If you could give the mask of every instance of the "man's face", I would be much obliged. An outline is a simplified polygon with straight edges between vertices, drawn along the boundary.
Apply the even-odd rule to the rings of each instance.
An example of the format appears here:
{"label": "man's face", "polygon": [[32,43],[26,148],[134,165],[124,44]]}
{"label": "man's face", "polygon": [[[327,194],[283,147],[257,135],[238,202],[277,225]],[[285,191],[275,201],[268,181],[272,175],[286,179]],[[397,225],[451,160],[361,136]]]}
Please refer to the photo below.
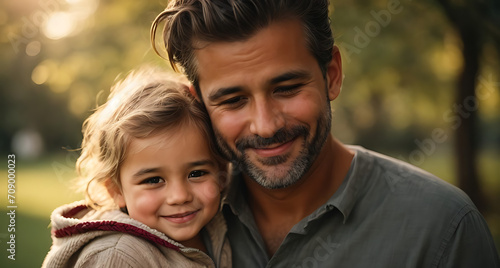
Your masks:
{"label": "man's face", "polygon": [[251,178],[265,188],[273,189],[287,187],[298,181],[308,170],[321,150],[330,130],[331,113],[329,102],[337,96],[339,88],[330,86],[330,76],[340,74],[340,68],[337,74],[330,67],[325,80],[317,62],[307,48],[301,24],[295,20],[287,20],[274,23],[258,32],[248,40],[237,42],[215,42],[195,51],[202,98],[210,115],[219,146],[227,158],[233,161]]}

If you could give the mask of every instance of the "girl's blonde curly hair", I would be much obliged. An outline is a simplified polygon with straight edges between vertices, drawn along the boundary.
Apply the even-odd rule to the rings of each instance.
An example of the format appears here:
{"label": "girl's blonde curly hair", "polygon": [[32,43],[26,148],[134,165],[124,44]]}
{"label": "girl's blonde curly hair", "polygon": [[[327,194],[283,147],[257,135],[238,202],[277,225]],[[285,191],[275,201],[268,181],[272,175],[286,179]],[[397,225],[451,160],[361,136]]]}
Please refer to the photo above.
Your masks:
{"label": "girl's blonde curly hair", "polygon": [[177,127],[181,127],[186,123],[195,124],[206,139],[215,159],[221,164],[225,162],[221,157],[215,144],[208,115],[204,107],[189,94],[188,86],[172,74],[159,71],[152,68],[143,68],[129,74],[125,79],[116,83],[112,88],[106,103],[98,107],[92,115],[84,122],[82,127],[83,139],[81,149],[81,154],[77,161],[76,166],[78,175],[76,187],[78,191],[84,192],[87,205],[97,209],[107,209],[116,208],[113,198],[108,192],[109,187],[121,187],[119,170],[127,154],[127,148],[132,138],[145,138],[158,130],[169,130]]}

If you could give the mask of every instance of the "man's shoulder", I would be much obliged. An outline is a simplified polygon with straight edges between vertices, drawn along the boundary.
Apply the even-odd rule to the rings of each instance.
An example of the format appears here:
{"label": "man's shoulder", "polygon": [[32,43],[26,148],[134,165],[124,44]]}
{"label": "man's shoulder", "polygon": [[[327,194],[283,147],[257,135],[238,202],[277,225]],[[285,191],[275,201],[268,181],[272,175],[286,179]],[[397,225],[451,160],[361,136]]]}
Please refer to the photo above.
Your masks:
{"label": "man's shoulder", "polygon": [[352,147],[359,155],[357,160],[371,162],[371,171],[366,180],[367,183],[377,185],[376,189],[384,189],[389,198],[395,199],[403,203],[413,201],[417,205],[423,207],[426,205],[432,207],[432,204],[438,204],[442,208],[448,208],[453,210],[460,209],[467,206],[474,210],[475,207],[470,199],[462,190],[455,186],[422,169],[397,159],[372,151],[359,147]]}

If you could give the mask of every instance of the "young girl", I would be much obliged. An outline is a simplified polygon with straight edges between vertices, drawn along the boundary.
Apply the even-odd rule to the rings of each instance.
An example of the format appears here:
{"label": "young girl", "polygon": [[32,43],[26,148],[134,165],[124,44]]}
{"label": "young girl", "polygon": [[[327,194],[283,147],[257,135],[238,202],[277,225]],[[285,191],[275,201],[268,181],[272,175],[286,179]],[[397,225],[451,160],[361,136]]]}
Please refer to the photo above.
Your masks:
{"label": "young girl", "polygon": [[226,228],[225,221],[219,212],[222,186],[225,182],[226,168],[224,160],[218,155],[214,143],[209,119],[203,107],[188,94],[187,86],[168,78],[167,74],[149,70],[133,73],[113,88],[107,102],[96,110],[84,123],[81,155],[77,162],[77,170],[79,174],[79,183],[85,192],[86,200],[63,206],[56,209],[51,215],[53,244],[43,263],[43,267],[231,267],[231,256],[230,247],[225,236]]}

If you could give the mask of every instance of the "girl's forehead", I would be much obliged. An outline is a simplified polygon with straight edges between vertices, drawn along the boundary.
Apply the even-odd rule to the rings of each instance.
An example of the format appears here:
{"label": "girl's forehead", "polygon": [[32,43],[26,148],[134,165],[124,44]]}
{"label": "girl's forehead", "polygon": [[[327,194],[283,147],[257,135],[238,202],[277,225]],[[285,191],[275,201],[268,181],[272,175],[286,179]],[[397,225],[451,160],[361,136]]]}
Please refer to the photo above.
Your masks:
{"label": "girl's forehead", "polygon": [[144,138],[137,138],[131,137],[128,147],[127,154],[136,154],[146,149],[151,150],[167,150],[171,148],[188,144],[196,141],[197,145],[207,144],[208,147],[208,142],[199,127],[192,123],[181,123],[174,127],[164,128],[156,130],[146,137]]}
{"label": "girl's forehead", "polygon": [[125,158],[120,167],[122,174],[134,174],[143,169],[157,169],[166,172],[177,172],[184,171],[198,165],[210,164],[216,166],[218,162],[210,149],[208,142],[198,129],[193,127],[181,127],[183,128],[171,129],[164,131],[160,131],[145,138],[133,138],[130,143]]}

